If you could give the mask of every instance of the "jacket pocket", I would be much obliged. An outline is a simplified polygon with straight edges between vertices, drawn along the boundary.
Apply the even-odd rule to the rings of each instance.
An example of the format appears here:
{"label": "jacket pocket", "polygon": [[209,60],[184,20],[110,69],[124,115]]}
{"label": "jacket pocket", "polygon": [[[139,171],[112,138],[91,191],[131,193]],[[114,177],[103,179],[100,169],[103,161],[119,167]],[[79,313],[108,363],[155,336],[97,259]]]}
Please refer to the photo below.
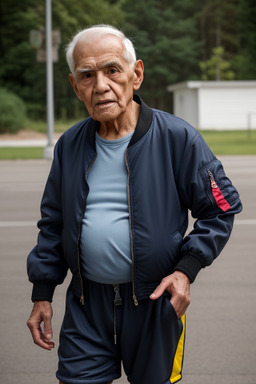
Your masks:
{"label": "jacket pocket", "polygon": [[170,293],[169,295],[164,295],[165,304],[167,308],[167,310],[171,312],[172,313],[172,317],[173,316],[178,320],[177,314],[171,302],[170,301],[171,297]]}
{"label": "jacket pocket", "polygon": [[235,189],[230,180],[226,175],[224,171],[223,167],[221,163],[218,159],[216,159],[200,169],[200,175],[203,182],[209,199],[213,207],[219,207],[223,212],[227,211],[230,207],[239,197],[237,190]]}

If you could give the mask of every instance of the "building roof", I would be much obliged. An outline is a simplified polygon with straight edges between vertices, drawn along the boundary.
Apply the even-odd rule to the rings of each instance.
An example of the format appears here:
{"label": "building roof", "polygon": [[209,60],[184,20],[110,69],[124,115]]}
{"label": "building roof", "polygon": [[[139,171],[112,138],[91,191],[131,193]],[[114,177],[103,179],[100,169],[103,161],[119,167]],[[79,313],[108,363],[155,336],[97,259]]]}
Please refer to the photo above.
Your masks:
{"label": "building roof", "polygon": [[243,87],[252,88],[256,88],[256,81],[247,80],[249,81],[242,80],[244,81],[190,81],[178,83],[171,85],[167,86],[167,91],[172,92],[178,90],[184,89],[213,88],[238,88]]}

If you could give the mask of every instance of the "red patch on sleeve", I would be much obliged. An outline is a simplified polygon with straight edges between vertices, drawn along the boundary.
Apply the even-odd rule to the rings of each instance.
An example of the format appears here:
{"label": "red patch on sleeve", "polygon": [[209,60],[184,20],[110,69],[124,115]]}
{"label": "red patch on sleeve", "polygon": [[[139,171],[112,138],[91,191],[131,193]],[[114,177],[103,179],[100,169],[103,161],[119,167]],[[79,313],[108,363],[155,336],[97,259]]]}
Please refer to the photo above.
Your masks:
{"label": "red patch on sleeve", "polygon": [[219,208],[224,212],[226,212],[230,207],[230,205],[224,197],[221,191],[215,181],[211,172],[209,171],[208,170],[209,177],[210,177],[212,193],[215,200]]}

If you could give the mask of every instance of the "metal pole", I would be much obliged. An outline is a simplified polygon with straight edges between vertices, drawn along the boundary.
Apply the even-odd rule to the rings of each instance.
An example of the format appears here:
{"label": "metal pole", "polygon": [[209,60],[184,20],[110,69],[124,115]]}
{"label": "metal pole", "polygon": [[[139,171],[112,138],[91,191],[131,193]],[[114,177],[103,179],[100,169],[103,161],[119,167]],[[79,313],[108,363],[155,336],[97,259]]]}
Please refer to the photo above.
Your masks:
{"label": "metal pole", "polygon": [[46,0],[46,48],[46,62],[47,94],[47,118],[48,138],[48,142],[44,150],[44,158],[52,159],[53,155],[53,151],[54,143],[53,139],[54,125],[54,107],[53,84],[53,72],[52,49],[52,15],[51,0]]}

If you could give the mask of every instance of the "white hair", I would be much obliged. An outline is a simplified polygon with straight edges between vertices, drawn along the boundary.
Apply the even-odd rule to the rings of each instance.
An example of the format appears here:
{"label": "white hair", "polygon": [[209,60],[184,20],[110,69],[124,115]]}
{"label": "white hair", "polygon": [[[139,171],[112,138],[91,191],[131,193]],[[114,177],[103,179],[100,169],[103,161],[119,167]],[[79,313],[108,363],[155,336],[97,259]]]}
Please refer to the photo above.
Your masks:
{"label": "white hair", "polygon": [[75,63],[73,54],[76,44],[80,41],[84,41],[92,39],[96,37],[97,38],[108,35],[113,35],[119,38],[123,45],[124,49],[123,53],[123,57],[128,64],[129,64],[132,69],[136,61],[136,56],[135,49],[131,40],[126,37],[123,32],[116,28],[110,25],[101,24],[99,25],[95,25],[89,28],[84,29],[76,34],[66,48],[66,59],[69,67],[72,74],[75,75]]}

